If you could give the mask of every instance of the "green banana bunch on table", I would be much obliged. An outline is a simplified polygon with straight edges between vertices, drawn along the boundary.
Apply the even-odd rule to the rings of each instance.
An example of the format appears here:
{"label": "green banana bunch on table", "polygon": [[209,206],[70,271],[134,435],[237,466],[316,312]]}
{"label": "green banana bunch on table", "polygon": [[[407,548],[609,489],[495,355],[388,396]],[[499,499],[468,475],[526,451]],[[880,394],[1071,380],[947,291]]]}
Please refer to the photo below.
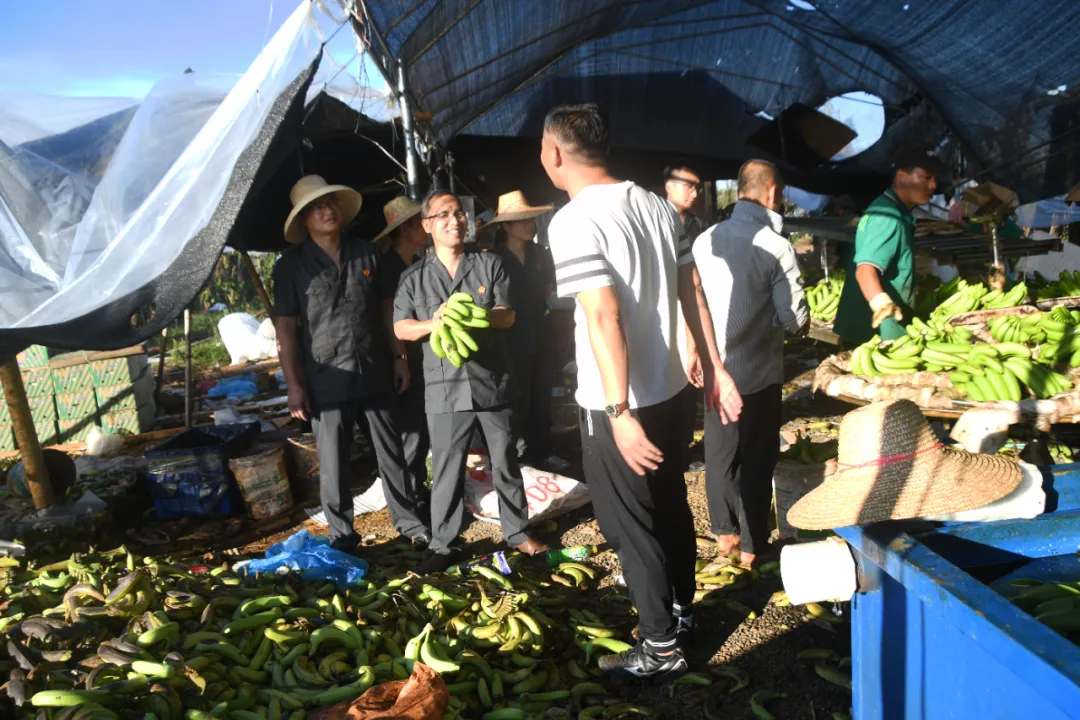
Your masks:
{"label": "green banana bunch on table", "polygon": [[844,279],[842,275],[827,279],[822,279],[817,284],[806,289],[805,296],[809,309],[810,317],[821,322],[832,322],[835,318],[844,284]]}
{"label": "green banana bunch on table", "polygon": [[490,328],[487,310],[474,304],[471,294],[463,292],[455,292],[448,298],[441,321],[430,335],[429,342],[432,350],[437,357],[448,360],[455,367],[460,368],[468,357],[480,348],[468,332],[469,328]]}
{"label": "green banana bunch on table", "polygon": [[1038,272],[1034,272],[1034,278],[1030,283],[1034,289],[1036,300],[1047,300],[1066,297],[1075,297],[1080,296],[1080,271],[1073,271],[1061,270],[1056,281],[1051,281]]}
{"label": "green banana bunch on table", "polygon": [[1027,285],[1021,281],[1006,292],[999,290],[990,290],[982,283],[969,284],[965,280],[958,278],[942,287],[942,291],[949,293],[931,313],[931,317],[946,319],[952,316],[978,310],[989,310],[1009,308],[1019,306],[1026,300],[1028,293]]}

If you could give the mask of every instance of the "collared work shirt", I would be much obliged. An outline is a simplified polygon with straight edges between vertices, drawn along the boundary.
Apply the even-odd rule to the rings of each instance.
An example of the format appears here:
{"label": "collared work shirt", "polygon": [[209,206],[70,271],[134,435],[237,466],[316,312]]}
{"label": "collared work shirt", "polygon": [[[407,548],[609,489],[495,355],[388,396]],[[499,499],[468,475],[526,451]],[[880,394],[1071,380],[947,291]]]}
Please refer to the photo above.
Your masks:
{"label": "collared work shirt", "polygon": [[732,377],[740,393],[746,396],[783,381],[783,357],[784,331],[796,332],[808,321],[809,313],[799,281],[800,270],[793,245],[778,232],[782,229],[782,216],[756,203],[739,200],[730,218],[698,236],[693,244],[693,253],[714,325],[717,344],[725,369]]}
{"label": "collared work shirt", "polygon": [[[498,306],[513,309],[510,291],[510,280],[500,257],[494,253],[468,249],[461,258],[454,278],[434,253],[416,262],[402,274],[395,298],[394,323],[407,319],[430,320],[438,308],[455,292],[468,292],[475,304],[488,310]],[[468,332],[480,348],[466,359],[461,368],[455,368],[448,360],[437,358],[427,340],[423,344],[426,411],[431,414],[487,409],[506,404],[511,398],[509,368],[503,331],[490,328],[470,328]]]}
{"label": "collared work shirt", "polygon": [[530,241],[524,245],[524,261],[523,263],[505,243],[501,243],[493,250],[499,256],[510,279],[510,294],[515,312],[515,324],[505,332],[509,351],[516,355],[535,353],[547,313],[547,287],[553,272],[549,268],[550,263],[546,254],[536,243]]}
{"label": "collared work shirt", "polygon": [[865,342],[878,333],[884,339],[896,339],[905,333],[903,326],[892,318],[886,319],[877,331],[872,326],[872,312],[856,280],[856,267],[868,263],[879,271],[883,290],[888,293],[901,309],[905,321],[909,322],[913,315],[914,299],[914,216],[890,188],[870,204],[860,220],[856,234],[853,258],[847,269],[847,276],[834,323],[834,331],[848,344],[857,345]]}
{"label": "collared work shirt", "polygon": [[[402,275],[411,265],[407,264],[395,250],[390,249],[382,255],[380,272],[385,273],[388,286],[392,288],[395,295]],[[402,343],[406,349],[410,376],[418,383],[422,382],[423,374],[423,341],[410,341]],[[414,260],[415,264],[420,260]]]}
{"label": "collared work shirt", "polygon": [[339,266],[315,242],[308,239],[284,252],[274,268],[275,311],[279,317],[298,317],[300,328],[300,358],[309,400],[316,411],[389,390],[391,386],[391,355],[381,308],[382,300],[392,297],[393,290],[379,271],[379,253],[373,244],[349,237],[341,237]]}

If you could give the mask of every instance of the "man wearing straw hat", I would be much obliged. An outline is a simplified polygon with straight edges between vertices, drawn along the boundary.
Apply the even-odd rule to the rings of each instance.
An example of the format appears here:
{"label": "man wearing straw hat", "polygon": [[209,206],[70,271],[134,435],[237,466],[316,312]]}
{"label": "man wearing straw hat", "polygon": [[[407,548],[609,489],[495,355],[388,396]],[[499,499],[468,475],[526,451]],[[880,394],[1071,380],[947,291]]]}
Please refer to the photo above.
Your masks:
{"label": "man wearing straw hat", "polygon": [[328,184],[322,177],[311,175],[301,178],[290,191],[293,208],[285,223],[285,238],[293,246],[283,253],[274,270],[274,291],[279,355],[288,388],[288,407],[294,418],[312,421],[320,467],[320,492],[332,544],[339,549],[354,551],[359,540],[353,529],[353,508],[349,472],[353,426],[363,415],[368,425],[394,527],[404,535],[423,542],[429,535],[429,522],[424,510],[426,474],[416,477],[406,472],[400,434],[396,425],[397,400],[394,394],[408,388],[409,372],[403,348],[388,325],[385,304],[391,302],[394,290],[382,271],[376,246],[342,234],[342,228],[355,218],[362,204],[361,194],[345,186]]}
{"label": "man wearing straw hat", "polygon": [[[401,276],[430,242],[422,226],[419,204],[406,195],[390,200],[383,209],[387,225],[374,239],[383,250],[380,272],[386,274],[386,283],[396,291]],[[405,457],[410,475],[421,478],[427,478],[427,457],[430,447],[425,406],[425,393],[423,371],[423,349],[418,342],[405,342],[410,378],[409,387],[399,396],[401,411],[398,417]],[[393,304],[388,302],[386,310],[388,327],[393,325]],[[429,495],[424,492],[425,501]]]}
{"label": "man wearing straw hat", "polygon": [[703,362],[707,407],[733,423],[741,410],[738,392],[720,362],[708,309],[687,240],[674,208],[661,198],[631,182],[616,180],[608,169],[609,131],[606,115],[594,104],[555,107],[545,119],[540,160],[554,185],[568,193],[571,201],[554,216],[548,231],[560,296],[576,298],[577,392],[585,474],[600,529],[617,552],[638,616],[639,643],[625,652],[604,656],[599,661],[603,671],[640,678],[658,678],[687,671],[687,663],[678,643],[691,632],[696,546],[678,439],[678,394],[688,383],[672,333],[677,331],[677,306],[680,301],[698,348],[709,351]]}
{"label": "man wearing straw hat", "polygon": [[514,414],[519,460],[528,465],[556,471],[565,470],[569,463],[551,454],[550,415],[552,380],[549,336],[551,328],[548,316],[547,299],[551,292],[553,273],[548,256],[534,241],[536,233],[536,217],[551,210],[551,206],[531,206],[519,190],[500,196],[493,219],[480,229],[497,232],[494,250],[500,256],[510,277],[510,291],[515,312],[515,323],[506,332],[513,376],[517,391]]}
{"label": "man wearing straw hat", "polygon": [[436,356],[429,342],[424,342],[424,367],[426,406],[432,450],[432,540],[429,554],[418,570],[423,574],[444,571],[456,562],[462,550],[458,537],[464,521],[464,475],[470,438],[477,426],[482,430],[489,452],[491,480],[499,499],[499,520],[507,544],[530,556],[550,549],[528,535],[528,504],[517,460],[511,421],[512,387],[502,332],[515,323],[515,312],[511,305],[509,278],[498,254],[466,249],[467,216],[457,196],[445,190],[433,190],[422,203],[423,228],[432,236],[435,251],[412,265],[402,276],[394,302],[394,328],[399,340],[418,341],[439,330],[448,298],[457,291],[470,294],[475,304],[487,310],[490,327],[469,332],[478,347],[460,367]]}

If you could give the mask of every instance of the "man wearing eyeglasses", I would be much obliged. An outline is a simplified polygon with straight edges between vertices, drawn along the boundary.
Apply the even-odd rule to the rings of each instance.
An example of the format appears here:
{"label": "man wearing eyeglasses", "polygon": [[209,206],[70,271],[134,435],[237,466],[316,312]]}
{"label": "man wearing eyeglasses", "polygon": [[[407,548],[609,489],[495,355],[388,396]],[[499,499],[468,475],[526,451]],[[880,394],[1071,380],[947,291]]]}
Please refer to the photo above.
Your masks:
{"label": "man wearing eyeglasses", "polygon": [[[689,466],[689,447],[692,442],[698,415],[698,406],[703,380],[700,361],[692,335],[687,330],[680,303],[678,311],[678,330],[676,337],[681,361],[689,381],[687,385],[680,393],[677,399],[679,409],[676,420],[680,447],[684,451],[682,466],[684,472]],[[704,187],[700,175],[686,160],[676,159],[664,171],[666,199],[677,211],[688,241],[692,245],[694,241],[705,229],[704,223],[692,210]]]}
{"label": "man wearing eyeglasses", "polygon": [[528,555],[546,552],[550,548],[527,535],[528,509],[511,424],[511,388],[509,362],[502,331],[514,325],[515,316],[510,299],[509,276],[498,254],[466,249],[467,216],[458,198],[448,191],[434,190],[423,200],[421,212],[423,227],[432,236],[434,252],[410,266],[401,276],[395,299],[394,330],[399,341],[414,341],[427,338],[441,326],[448,298],[457,291],[470,294],[475,304],[487,310],[490,328],[469,330],[478,347],[459,368],[436,356],[429,343],[424,343],[425,399],[432,453],[432,540],[429,555],[419,568],[421,574],[443,571],[457,562],[462,550],[458,536],[464,520],[464,476],[470,437],[478,425],[488,446],[492,481],[499,498],[500,521],[507,544]]}

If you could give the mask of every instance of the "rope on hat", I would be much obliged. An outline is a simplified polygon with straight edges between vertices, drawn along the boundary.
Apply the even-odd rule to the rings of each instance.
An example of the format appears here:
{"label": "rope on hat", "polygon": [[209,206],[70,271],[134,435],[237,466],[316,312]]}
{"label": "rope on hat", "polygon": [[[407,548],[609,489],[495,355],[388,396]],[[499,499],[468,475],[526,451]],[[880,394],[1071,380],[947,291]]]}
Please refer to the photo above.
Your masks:
{"label": "rope on hat", "polygon": [[879,466],[885,466],[897,462],[907,460],[927,452],[942,448],[944,444],[940,442],[926,448],[910,453],[899,455],[889,456],[858,464],[850,465],[852,464],[837,463],[837,467],[840,472],[866,467]]}

